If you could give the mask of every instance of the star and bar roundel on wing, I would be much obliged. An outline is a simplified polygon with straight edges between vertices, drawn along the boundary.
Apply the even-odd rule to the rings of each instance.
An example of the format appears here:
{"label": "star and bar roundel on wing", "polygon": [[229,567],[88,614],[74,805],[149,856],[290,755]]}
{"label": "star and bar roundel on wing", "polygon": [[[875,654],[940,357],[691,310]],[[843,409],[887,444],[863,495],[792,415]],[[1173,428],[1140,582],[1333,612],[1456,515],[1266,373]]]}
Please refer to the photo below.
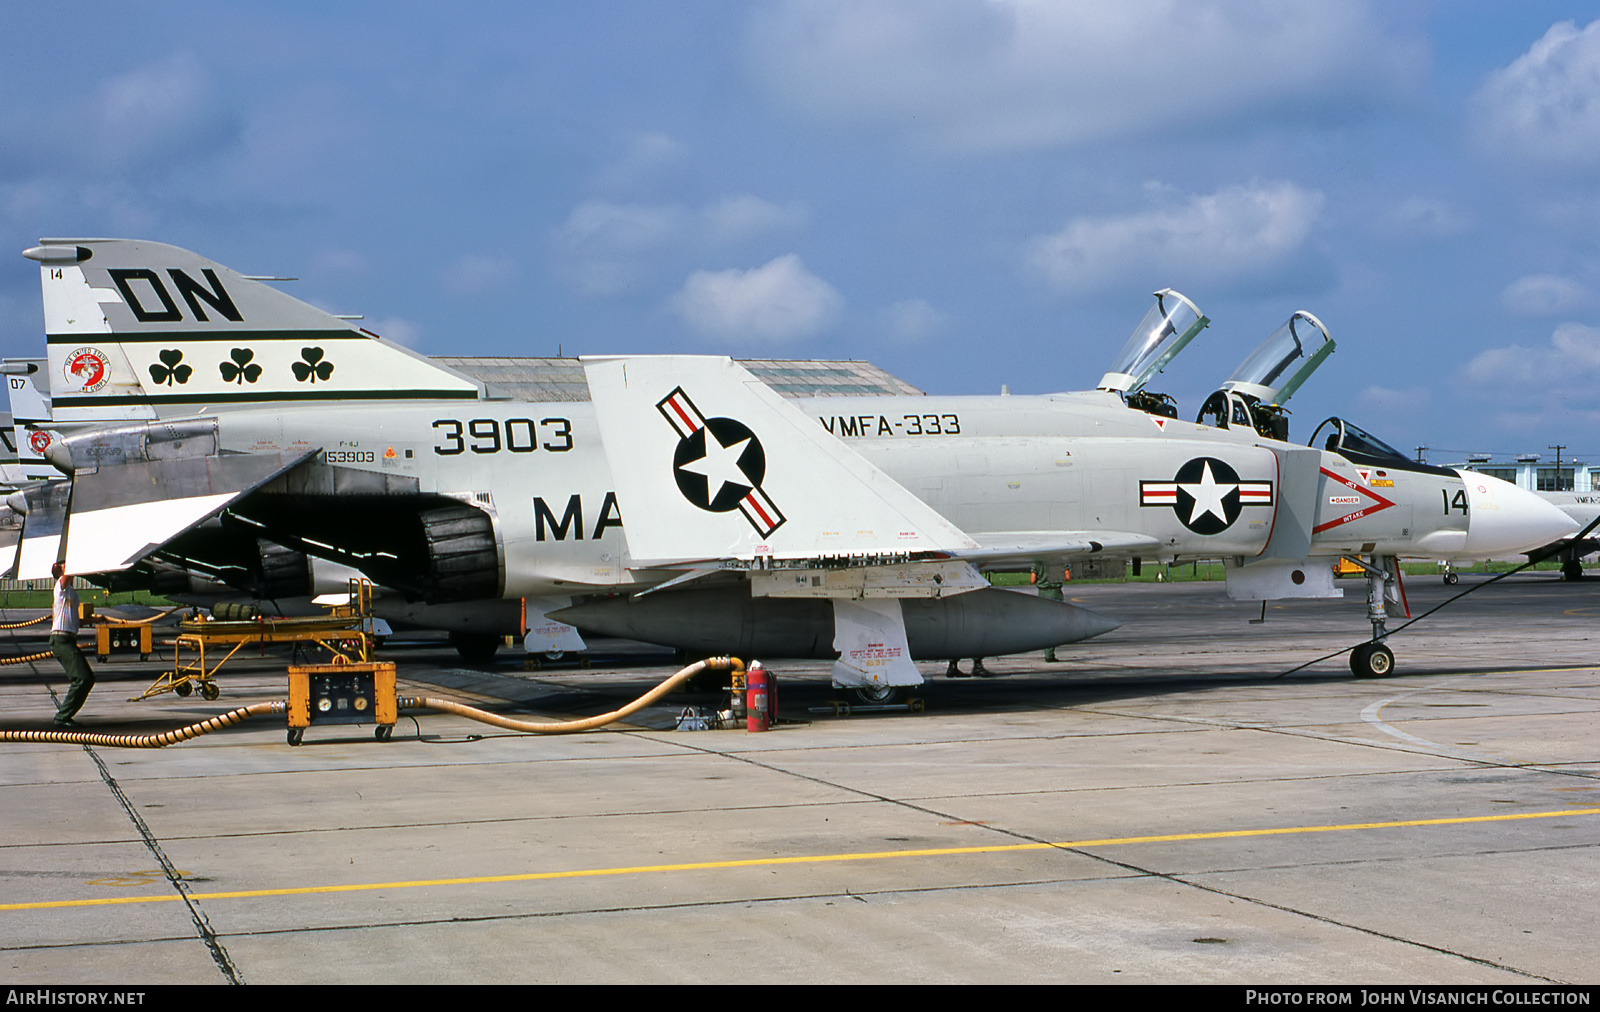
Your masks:
{"label": "star and bar roundel on wing", "polygon": [[705,418],[680,385],[656,405],[659,411],[680,437],[674,453],[673,468],[674,479],[684,499],[703,511],[722,513],[738,509],[761,537],[769,536],[786,522],[784,516],[761,486],[766,473],[766,457],[759,438],[740,421],[725,417]]}
{"label": "star and bar roundel on wing", "polygon": [[1241,480],[1237,472],[1226,462],[1216,458],[1201,457],[1192,459],[1181,466],[1171,481],[1140,481],[1140,505],[1144,507],[1170,507],[1185,527],[1201,535],[1219,534],[1231,527],[1245,507],[1273,507],[1273,482]]}

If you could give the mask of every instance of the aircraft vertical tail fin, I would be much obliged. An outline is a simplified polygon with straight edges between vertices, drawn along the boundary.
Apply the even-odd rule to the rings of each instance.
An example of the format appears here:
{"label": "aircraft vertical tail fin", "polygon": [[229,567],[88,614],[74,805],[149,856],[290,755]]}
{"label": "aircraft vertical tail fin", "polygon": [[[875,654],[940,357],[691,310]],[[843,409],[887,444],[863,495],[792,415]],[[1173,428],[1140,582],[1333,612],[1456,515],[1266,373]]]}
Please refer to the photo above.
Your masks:
{"label": "aircraft vertical tail fin", "polygon": [[479,383],[267,285],[181,248],[153,242],[117,239],[46,239],[23,254],[40,264],[54,420],[59,422],[148,419],[234,403],[285,401],[329,401],[481,397]]}
{"label": "aircraft vertical tail fin", "polygon": [[637,561],[732,559],[893,559],[976,547],[972,539],[729,358],[664,356],[584,360],[603,440],[622,507],[630,554]]}
{"label": "aircraft vertical tail fin", "polygon": [[[48,387],[41,389],[40,382],[48,383],[44,359],[6,359],[3,367],[7,380],[11,425],[6,449],[15,454],[15,477],[23,481],[56,479],[62,475],[43,456],[44,450],[60,436],[49,427],[52,417]],[[5,482],[12,483],[12,472],[6,471]]]}

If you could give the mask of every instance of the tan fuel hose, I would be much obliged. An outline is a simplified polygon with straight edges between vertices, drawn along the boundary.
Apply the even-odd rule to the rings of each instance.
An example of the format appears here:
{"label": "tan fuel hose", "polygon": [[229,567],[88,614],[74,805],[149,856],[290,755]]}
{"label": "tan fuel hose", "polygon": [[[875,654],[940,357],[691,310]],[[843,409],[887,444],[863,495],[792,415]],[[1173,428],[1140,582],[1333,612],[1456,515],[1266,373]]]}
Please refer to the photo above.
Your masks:
{"label": "tan fuel hose", "polygon": [[159,734],[149,735],[123,735],[70,731],[0,731],[0,742],[60,743],[133,748],[159,748],[185,741],[201,735],[237,724],[256,716],[287,714],[287,703],[282,700],[255,704],[230,711],[202,722]]}
{"label": "tan fuel hose", "polygon": [[[589,730],[617,721],[652,703],[688,679],[705,670],[744,671],[744,663],[736,658],[714,657],[683,668],[631,703],[608,713],[575,721],[539,723],[515,720],[452,701],[425,697],[398,697],[398,709],[430,709],[454,714],[503,728],[534,733],[570,733]],[[192,725],[155,735],[120,735],[70,731],[0,731],[0,742],[56,743],[135,748],[160,748],[234,725],[256,716],[287,714],[287,702],[280,700],[242,707]]]}
{"label": "tan fuel hose", "polygon": [[[0,658],[0,666],[20,664],[47,659],[53,657],[53,651],[46,651],[14,657]],[[189,607],[184,604],[142,619],[122,622],[121,625],[134,627],[152,624],[169,615]],[[43,623],[50,620],[52,616],[48,613],[33,620],[12,624],[0,624],[0,630],[16,629]]]}
{"label": "tan fuel hose", "polygon": [[53,652],[48,650],[39,653],[31,654],[8,658],[0,659],[0,665],[10,665],[28,663],[53,657]]}
{"label": "tan fuel hose", "polygon": [[[175,612],[191,607],[187,605],[179,605],[142,619],[125,621],[120,624],[127,626],[138,626],[151,624]],[[52,615],[48,613],[34,619],[16,623],[0,624],[0,630],[7,630],[23,628],[44,623],[51,620]]]}
{"label": "tan fuel hose", "polygon": [[[0,659],[0,666],[27,663],[53,657],[53,651],[47,650],[42,652],[8,658]],[[0,624],[0,630],[13,630],[41,624],[52,619],[54,613],[47,613],[34,619],[16,623]]]}
{"label": "tan fuel hose", "polygon": [[544,734],[574,733],[594,729],[619,720],[647,706],[697,674],[706,670],[744,671],[744,663],[739,659],[727,657],[713,657],[685,667],[634,701],[614,711],[581,720],[553,722],[533,722],[516,720],[449,700],[425,697],[401,697],[396,700],[400,709],[430,709],[457,715],[510,730]]}
{"label": "tan fuel hose", "polygon": [[[138,620],[116,620],[118,624],[127,627],[134,627],[153,624],[158,621],[181,610],[187,610],[193,606],[187,605],[179,605]],[[102,616],[97,614],[97,618]]]}

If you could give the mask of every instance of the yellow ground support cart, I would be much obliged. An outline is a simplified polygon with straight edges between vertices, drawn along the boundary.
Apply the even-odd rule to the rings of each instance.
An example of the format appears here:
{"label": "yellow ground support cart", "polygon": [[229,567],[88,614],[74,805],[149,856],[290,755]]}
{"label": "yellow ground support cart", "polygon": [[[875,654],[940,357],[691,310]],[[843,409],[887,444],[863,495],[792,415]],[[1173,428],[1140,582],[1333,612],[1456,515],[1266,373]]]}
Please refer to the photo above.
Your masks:
{"label": "yellow ground support cart", "polygon": [[373,724],[377,741],[388,741],[398,717],[396,690],[396,668],[394,662],[341,662],[337,659],[331,664],[296,666],[288,667],[288,743],[293,746],[301,743],[304,729],[314,724]]}
{"label": "yellow ground support cart", "polygon": [[109,621],[95,627],[97,660],[102,663],[106,662],[112,653],[138,653],[141,661],[147,660],[153,651],[152,625],[148,622],[131,622]]}
{"label": "yellow ground support cart", "polygon": [[374,627],[371,617],[371,584],[365,581],[352,581],[351,604],[332,607],[327,615],[300,617],[264,617],[225,619],[200,617],[180,622],[174,645],[173,669],[164,672],[149,688],[129,701],[138,701],[170,691],[185,697],[197,689],[206,700],[216,700],[221,692],[213,676],[246,645],[306,644],[326,650],[334,659],[365,662],[371,660]]}

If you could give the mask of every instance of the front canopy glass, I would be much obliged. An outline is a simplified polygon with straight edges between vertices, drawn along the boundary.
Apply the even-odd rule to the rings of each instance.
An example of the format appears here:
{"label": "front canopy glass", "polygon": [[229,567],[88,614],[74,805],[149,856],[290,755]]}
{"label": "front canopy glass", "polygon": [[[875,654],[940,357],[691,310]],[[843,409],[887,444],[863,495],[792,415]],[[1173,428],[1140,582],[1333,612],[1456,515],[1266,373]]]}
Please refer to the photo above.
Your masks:
{"label": "front canopy glass", "polygon": [[1455,476],[1456,471],[1423,463],[1405,455],[1387,443],[1352,423],[1337,417],[1330,417],[1317,427],[1308,445],[1341,455],[1354,463],[1379,467]]}
{"label": "front canopy glass", "polygon": [[1203,330],[1210,322],[1190,299],[1172,289],[1163,289],[1155,293],[1156,303],[1145,315],[1099,384],[1100,389],[1123,393],[1141,390],[1183,347]]}

